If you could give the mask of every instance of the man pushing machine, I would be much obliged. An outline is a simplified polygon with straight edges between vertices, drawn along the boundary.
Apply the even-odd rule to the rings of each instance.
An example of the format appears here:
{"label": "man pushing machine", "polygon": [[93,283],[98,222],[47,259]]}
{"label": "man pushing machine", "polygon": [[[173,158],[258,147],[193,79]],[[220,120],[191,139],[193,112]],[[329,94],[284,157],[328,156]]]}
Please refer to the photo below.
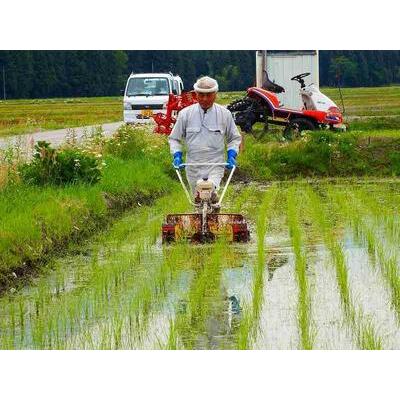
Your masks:
{"label": "man pushing machine", "polygon": [[[226,168],[231,169],[236,165],[236,159],[241,141],[241,136],[234,122],[231,112],[215,102],[218,90],[218,82],[214,79],[206,76],[198,79],[194,86],[198,102],[181,110],[179,114],[169,139],[170,149],[173,156],[173,164],[176,169],[183,168],[183,145],[186,144],[186,163],[227,163]],[[196,201],[196,185],[198,181],[206,178],[213,183],[215,191],[219,188],[224,172],[224,166],[186,166],[186,173],[187,179]],[[215,192],[211,202],[217,203],[218,199]],[[225,161],[225,147],[227,151]]]}

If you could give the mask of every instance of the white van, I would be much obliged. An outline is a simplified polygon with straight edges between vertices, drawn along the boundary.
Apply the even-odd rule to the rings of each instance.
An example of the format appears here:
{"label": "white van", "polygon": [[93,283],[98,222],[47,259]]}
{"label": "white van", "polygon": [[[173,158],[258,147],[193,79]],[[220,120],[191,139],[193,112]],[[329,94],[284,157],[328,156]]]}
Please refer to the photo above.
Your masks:
{"label": "white van", "polygon": [[124,94],[124,122],[128,124],[152,122],[151,114],[162,113],[166,113],[166,104],[171,93],[181,95],[183,88],[183,84],[182,80],[179,76],[175,76],[171,73],[153,73],[133,74],[129,75]]}

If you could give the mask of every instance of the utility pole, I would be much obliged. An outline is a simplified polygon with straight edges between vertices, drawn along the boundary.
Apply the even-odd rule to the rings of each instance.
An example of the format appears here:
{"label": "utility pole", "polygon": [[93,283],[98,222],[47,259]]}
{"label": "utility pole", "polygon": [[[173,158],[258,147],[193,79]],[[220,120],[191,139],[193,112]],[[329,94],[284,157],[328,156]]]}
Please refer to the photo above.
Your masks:
{"label": "utility pole", "polygon": [[5,77],[5,71],[4,64],[2,69],[3,71],[3,99],[6,100],[6,92]]}

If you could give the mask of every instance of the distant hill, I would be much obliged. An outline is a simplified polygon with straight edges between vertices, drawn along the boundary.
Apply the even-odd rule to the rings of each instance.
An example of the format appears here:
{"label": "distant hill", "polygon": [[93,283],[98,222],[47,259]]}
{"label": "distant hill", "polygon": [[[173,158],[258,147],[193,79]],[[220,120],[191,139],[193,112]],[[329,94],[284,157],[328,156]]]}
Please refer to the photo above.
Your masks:
{"label": "distant hill", "polygon": [[[110,96],[119,95],[130,72],[158,72],[170,71],[181,75],[187,88],[191,88],[197,76],[208,74],[219,80],[221,91],[243,90],[254,84],[255,74],[255,51],[248,50],[230,51],[155,51],[151,50],[141,51],[0,51],[0,99],[3,98],[3,66],[4,68],[6,96],[12,98],[74,97],[79,96]],[[342,86],[376,86],[400,83],[400,51],[347,51],[321,50],[320,55],[320,85],[325,86],[336,86],[339,81]]]}

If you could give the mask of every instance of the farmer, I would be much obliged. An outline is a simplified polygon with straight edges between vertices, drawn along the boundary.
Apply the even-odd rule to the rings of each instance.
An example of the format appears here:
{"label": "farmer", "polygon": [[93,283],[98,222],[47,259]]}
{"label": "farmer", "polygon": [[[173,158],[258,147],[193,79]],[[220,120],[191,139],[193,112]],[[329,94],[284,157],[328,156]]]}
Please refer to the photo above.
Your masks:
{"label": "farmer", "polygon": [[[227,162],[227,168],[231,170],[236,163],[236,159],[241,141],[241,136],[234,122],[231,112],[225,108],[215,103],[218,89],[218,82],[214,79],[206,76],[198,79],[194,86],[198,102],[181,110],[179,114],[169,139],[170,149],[173,156],[173,164],[177,170],[183,162],[183,143],[185,143],[187,152],[186,163],[222,163]],[[194,195],[196,183],[199,179],[206,177],[214,183],[215,189],[219,188],[224,172],[224,166],[186,166],[186,173],[187,179]],[[227,149],[227,155],[225,160],[225,140]]]}

